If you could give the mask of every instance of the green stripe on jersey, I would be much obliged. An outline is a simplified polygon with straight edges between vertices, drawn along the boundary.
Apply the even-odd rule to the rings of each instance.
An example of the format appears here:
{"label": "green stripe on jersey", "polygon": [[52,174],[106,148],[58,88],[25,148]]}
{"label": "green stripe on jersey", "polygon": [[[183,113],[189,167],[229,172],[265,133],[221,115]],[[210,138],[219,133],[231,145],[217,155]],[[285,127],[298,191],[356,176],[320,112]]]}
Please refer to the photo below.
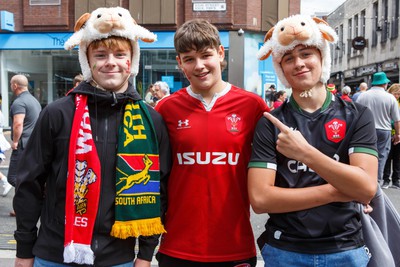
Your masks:
{"label": "green stripe on jersey", "polygon": [[277,169],[277,165],[273,163],[263,162],[251,162],[248,164],[248,168],[256,168],[271,169],[275,170]]}
{"label": "green stripe on jersey", "polygon": [[363,147],[351,147],[349,150],[349,154],[356,153],[363,153],[372,155],[378,157],[378,152],[372,149]]}

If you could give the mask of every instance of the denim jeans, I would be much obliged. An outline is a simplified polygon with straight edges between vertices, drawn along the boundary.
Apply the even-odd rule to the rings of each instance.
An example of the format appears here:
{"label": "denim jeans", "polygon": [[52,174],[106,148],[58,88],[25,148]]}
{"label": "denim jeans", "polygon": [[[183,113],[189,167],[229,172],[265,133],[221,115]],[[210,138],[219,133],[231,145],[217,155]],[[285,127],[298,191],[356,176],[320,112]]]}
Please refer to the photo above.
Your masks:
{"label": "denim jeans", "polygon": [[361,247],[359,248],[336,253],[324,254],[304,254],[278,249],[267,244],[265,244],[261,252],[263,258],[265,263],[265,267],[269,266],[280,267],[366,267],[369,261],[369,255],[366,247]]}
{"label": "denim jeans", "polygon": [[391,131],[385,130],[376,129],[377,139],[377,148],[379,157],[378,166],[378,180],[380,183],[383,179],[383,174],[385,165],[390,151],[391,145]]}
{"label": "denim jeans", "polygon": [[[70,265],[57,263],[49,261],[36,257],[35,258],[33,267],[67,267],[72,265]],[[134,262],[132,261],[133,262],[129,262],[121,264],[110,266],[113,267],[134,267]],[[91,265],[81,265],[84,266],[93,266]]]}

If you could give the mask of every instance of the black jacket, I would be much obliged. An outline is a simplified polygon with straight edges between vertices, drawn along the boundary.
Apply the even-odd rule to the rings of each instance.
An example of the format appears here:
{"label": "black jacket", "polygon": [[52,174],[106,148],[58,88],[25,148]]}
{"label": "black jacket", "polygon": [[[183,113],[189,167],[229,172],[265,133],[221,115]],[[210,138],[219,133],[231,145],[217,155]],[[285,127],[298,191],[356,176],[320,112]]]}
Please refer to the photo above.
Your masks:
{"label": "black jacket", "polygon": [[[118,129],[122,118],[125,104],[128,99],[139,101],[140,97],[131,84],[125,93],[115,94],[97,89],[84,81],[68,95],[51,103],[42,111],[19,164],[16,193],[14,199],[13,204],[17,217],[17,229],[14,236],[17,242],[17,257],[28,258],[35,256],[54,262],[63,263],[64,221],[69,141],[75,108],[75,93],[88,95],[88,103],[93,137],[101,164],[101,187],[99,207],[92,239],[92,249],[95,255],[95,266],[109,266],[127,262],[135,259],[135,238],[117,239],[110,236],[110,232],[115,216],[114,211],[116,155]],[[171,164],[169,138],[165,124],[160,115],[149,106],[149,111],[156,129],[160,152],[161,194],[162,207],[166,207],[166,196],[165,187],[169,173]],[[139,248],[138,257],[147,260],[151,261],[159,236],[139,237]],[[40,229],[37,235],[37,223],[40,216]]]}

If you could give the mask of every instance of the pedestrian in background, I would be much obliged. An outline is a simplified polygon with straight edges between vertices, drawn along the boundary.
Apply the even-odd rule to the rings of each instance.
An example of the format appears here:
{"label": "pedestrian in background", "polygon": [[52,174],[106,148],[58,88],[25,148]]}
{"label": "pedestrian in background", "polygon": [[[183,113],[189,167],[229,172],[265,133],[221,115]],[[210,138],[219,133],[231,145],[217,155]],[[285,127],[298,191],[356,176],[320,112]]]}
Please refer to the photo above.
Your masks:
{"label": "pedestrian in background", "polygon": [[[8,180],[11,185],[15,187],[18,168],[18,165],[20,161],[20,157],[24,150],[27,144],[34,127],[41,111],[41,106],[37,99],[28,91],[28,80],[26,76],[19,74],[13,76],[10,81],[10,86],[15,98],[10,107],[11,127],[11,146],[12,150],[8,172]],[[15,212],[11,211],[9,216],[15,216]]]}
{"label": "pedestrian in background", "polygon": [[[167,180],[169,172],[170,150],[167,130],[160,115],[145,104],[128,79],[132,76],[136,76],[139,71],[139,40],[154,41],[157,36],[136,24],[129,11],[120,7],[109,8],[99,8],[79,18],[76,25],[77,30],[65,43],[65,49],[72,49],[79,44],[79,62],[85,80],[66,96],[47,105],[41,113],[26,150],[20,160],[22,168],[18,170],[18,183],[13,203],[16,213],[17,228],[14,234],[17,245],[15,266],[89,266],[150,267],[154,251],[159,242],[159,234],[165,231],[160,219],[161,203],[160,188],[165,188],[162,182]],[[138,239],[138,253],[134,251]]]}
{"label": "pedestrian in background", "polygon": [[[400,142],[400,117],[397,99],[392,94],[388,94],[386,90],[390,81],[384,72],[378,72],[373,75],[372,79],[371,88],[358,96],[357,102],[366,106],[372,111],[378,140],[377,141],[377,147],[379,155],[379,166],[377,178],[380,185],[382,186],[383,182],[383,176],[384,168],[391,146],[391,141],[393,138],[393,144],[396,145]],[[392,137],[392,120],[394,125],[394,134]]]}
{"label": "pedestrian in background", "polygon": [[342,93],[340,97],[342,97],[340,98],[346,101],[351,102],[352,102],[352,100],[350,96],[351,90],[352,89],[348,86],[344,86],[341,91],[341,93]]}
{"label": "pedestrian in background", "polygon": [[274,109],[279,107],[280,106],[285,102],[287,98],[287,94],[285,90],[281,90],[275,93],[275,100],[273,106]]}
{"label": "pedestrian in background", "polygon": [[275,99],[276,89],[275,85],[273,84],[271,84],[268,89],[265,90],[265,101],[267,104],[269,108],[273,109],[273,104]]}
{"label": "pedestrian in background", "polygon": [[147,89],[145,93],[145,97],[144,99],[146,103],[153,107],[155,106],[156,100],[154,99],[156,99],[154,95],[154,85],[152,84],[150,84]]}
{"label": "pedestrian in background", "polygon": [[73,82],[73,87],[65,94],[67,95],[76,87],[83,81],[83,76],[82,74],[78,74],[74,77]]}
{"label": "pedestrian in background", "polygon": [[157,103],[162,99],[169,96],[170,94],[170,89],[167,83],[163,81],[157,81],[154,85],[153,89],[155,98],[157,99],[156,102]]}
{"label": "pedestrian in background", "polygon": [[331,83],[332,84],[327,84],[327,85],[326,87],[328,91],[335,95],[337,94],[337,92],[336,85]]}
{"label": "pedestrian in background", "polygon": [[[389,188],[390,180],[392,183],[391,188],[400,189],[400,144],[394,144],[394,138],[392,137],[391,148],[384,168],[383,179],[383,183],[382,188],[385,189]],[[400,95],[400,84],[397,83],[390,86],[387,92],[391,94],[396,98],[399,109],[400,107],[399,99]],[[393,137],[395,133],[394,124],[392,120],[392,135]]]}
{"label": "pedestrian in background", "polygon": [[259,59],[266,59],[271,54],[275,70],[282,84],[292,88],[292,94],[288,102],[264,117],[258,122],[253,141],[253,151],[249,166],[248,188],[251,205],[256,213],[268,213],[269,217],[264,232],[257,241],[266,266],[315,266],[316,261],[323,262],[323,266],[334,266],[359,267],[367,266],[369,259],[368,251],[364,243],[361,228],[359,202],[366,204],[373,198],[377,189],[376,175],[377,165],[376,139],[371,111],[360,105],[352,105],[326,90],[326,83],[330,76],[331,55],[329,42],[337,40],[336,32],[321,19],[302,15],[295,15],[280,21],[266,35],[266,41],[258,53]]}
{"label": "pedestrian in background", "polygon": [[73,82],[74,88],[80,84],[83,80],[83,76],[82,74],[78,74],[74,77]]}
{"label": "pedestrian in background", "polygon": [[358,98],[360,94],[366,91],[367,91],[368,87],[367,83],[363,82],[361,83],[360,84],[358,90],[352,97],[352,99],[354,102],[357,101]]}
{"label": "pedestrian in background", "polygon": [[161,100],[155,108],[163,117],[167,125],[171,142],[173,163],[168,185],[168,206],[165,223],[167,233],[163,234],[157,258],[160,267],[194,267],[255,266],[257,261],[254,237],[250,222],[250,207],[247,190],[247,165],[251,150],[251,142],[256,122],[268,108],[263,99],[256,95],[230,84],[222,79],[222,71],[226,65],[224,48],[221,44],[218,29],[206,20],[196,19],[185,22],[175,33],[174,42],[179,67],[189,81],[190,85]]}

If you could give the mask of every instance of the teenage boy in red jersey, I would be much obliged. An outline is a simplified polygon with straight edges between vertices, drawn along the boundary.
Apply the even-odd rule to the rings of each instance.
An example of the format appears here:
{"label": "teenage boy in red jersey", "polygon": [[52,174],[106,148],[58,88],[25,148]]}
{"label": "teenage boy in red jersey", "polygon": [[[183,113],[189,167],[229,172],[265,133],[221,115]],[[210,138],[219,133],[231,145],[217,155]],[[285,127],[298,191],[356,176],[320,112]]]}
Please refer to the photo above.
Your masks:
{"label": "teenage boy in red jersey", "polygon": [[174,42],[179,66],[190,82],[190,86],[182,89],[159,102],[156,109],[163,117],[168,127],[173,154],[173,165],[168,184],[168,206],[165,223],[167,233],[163,235],[157,257],[160,267],[172,266],[176,267],[209,266],[256,266],[256,249],[250,221],[250,209],[247,191],[247,164],[250,157],[252,136],[257,121],[268,108],[263,99],[256,95],[223,81],[221,75],[224,64],[224,48],[221,44],[218,30],[206,20],[197,19],[186,22],[176,32]]}

